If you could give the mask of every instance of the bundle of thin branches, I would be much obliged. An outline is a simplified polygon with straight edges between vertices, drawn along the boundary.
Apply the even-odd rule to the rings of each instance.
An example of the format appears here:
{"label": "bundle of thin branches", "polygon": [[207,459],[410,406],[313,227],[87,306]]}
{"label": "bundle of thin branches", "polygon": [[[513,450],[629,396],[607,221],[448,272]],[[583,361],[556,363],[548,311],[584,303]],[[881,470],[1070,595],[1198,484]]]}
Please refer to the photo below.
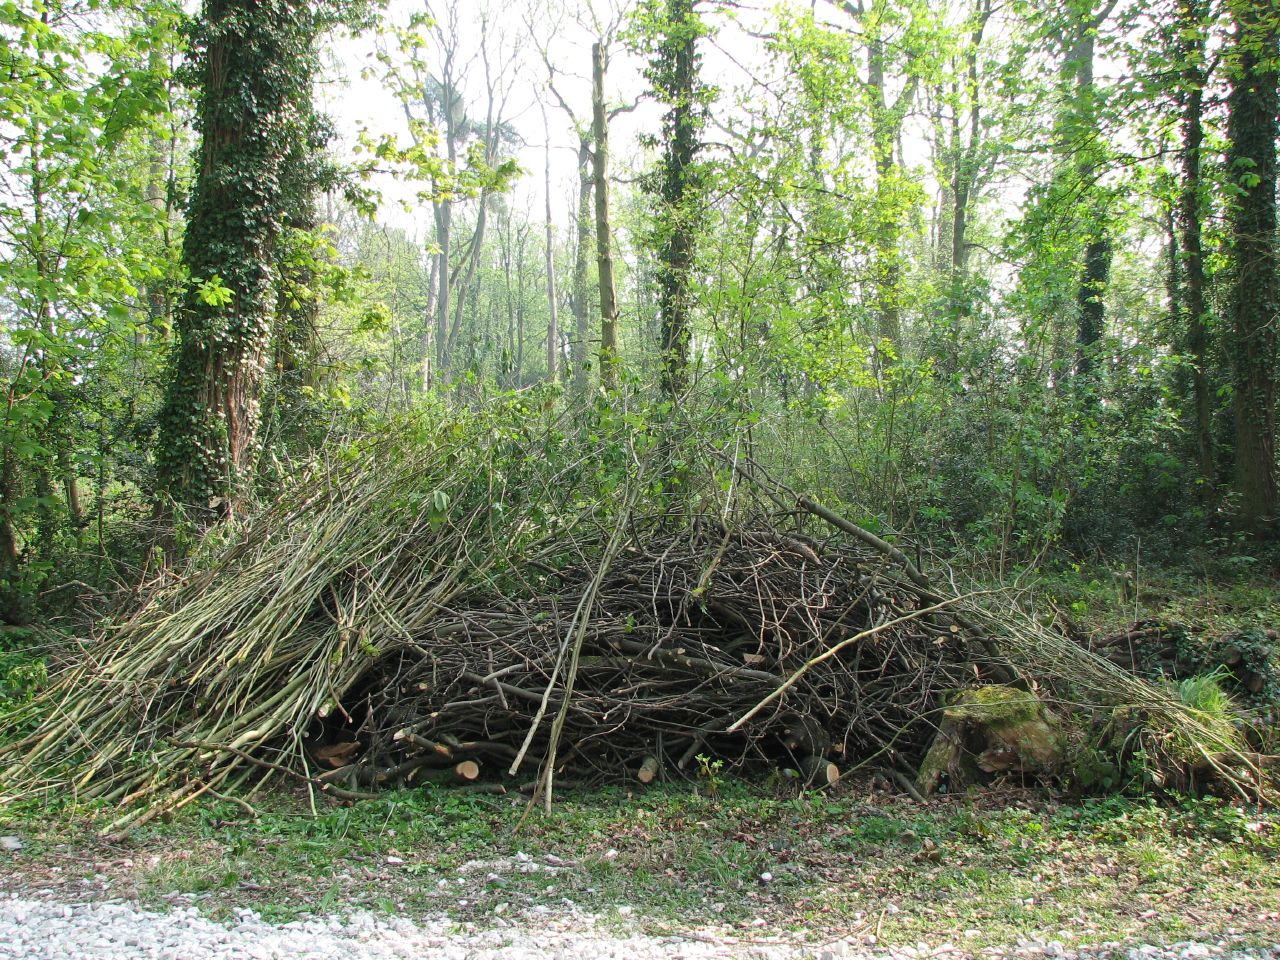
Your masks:
{"label": "bundle of thin branches", "polygon": [[[532,564],[574,523],[590,524],[590,510],[552,516],[532,526],[529,493],[545,495],[555,482],[544,474],[528,484],[521,470],[536,474],[536,438],[521,445],[502,435],[480,445],[467,433],[453,442],[378,443],[307,477],[279,506],[265,512],[130,617],[87,646],[44,696],[29,707],[42,721],[32,736],[6,746],[0,785],[9,792],[54,787],[140,809],[171,809],[205,792],[235,788],[257,772],[247,759],[271,744],[283,763],[306,773],[303,738],[314,718],[331,710],[389,647],[411,641],[465,591],[490,583],[516,552]],[[498,522],[496,506],[505,501],[523,508]],[[64,771],[61,781],[49,777],[58,767]],[[560,505],[547,495],[542,507]]]}

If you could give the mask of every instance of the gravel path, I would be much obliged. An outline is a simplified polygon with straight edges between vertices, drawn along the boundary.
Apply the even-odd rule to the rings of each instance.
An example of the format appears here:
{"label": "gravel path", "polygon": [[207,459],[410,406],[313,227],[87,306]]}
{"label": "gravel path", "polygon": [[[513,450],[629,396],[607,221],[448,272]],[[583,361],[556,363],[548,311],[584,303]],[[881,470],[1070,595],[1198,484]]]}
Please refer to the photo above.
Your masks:
{"label": "gravel path", "polygon": [[[224,924],[205,919],[193,906],[159,914],[122,902],[71,904],[0,897],[0,958],[7,960],[235,960],[496,960],[707,960],[726,957],[735,960],[954,960],[973,955],[948,945],[875,951],[841,941],[819,946],[712,941],[708,938],[662,938],[634,935],[615,936],[582,928],[581,919],[534,929],[516,927],[471,932],[446,919],[416,922],[359,913],[348,918],[311,919],[282,924],[267,923],[250,910],[239,911],[237,920]],[[1232,952],[1220,944],[1184,943],[1166,947],[1122,945],[1073,952],[1052,941],[979,951],[980,957],[1038,960],[1213,960],[1280,960],[1280,944],[1266,950]]]}

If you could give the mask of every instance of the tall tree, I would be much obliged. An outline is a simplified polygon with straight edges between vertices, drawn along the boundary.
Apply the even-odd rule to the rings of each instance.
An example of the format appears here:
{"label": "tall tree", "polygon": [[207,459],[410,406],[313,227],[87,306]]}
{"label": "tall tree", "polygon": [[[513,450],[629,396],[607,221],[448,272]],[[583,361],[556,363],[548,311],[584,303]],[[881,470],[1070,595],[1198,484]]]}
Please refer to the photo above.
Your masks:
{"label": "tall tree", "polygon": [[1181,103],[1181,174],[1177,202],[1177,239],[1180,252],[1174,265],[1177,269],[1175,290],[1178,300],[1178,313],[1191,366],[1194,429],[1200,478],[1206,486],[1215,482],[1215,459],[1211,421],[1211,397],[1207,366],[1210,329],[1202,239],[1203,184],[1202,179],[1203,111],[1204,91],[1207,83],[1206,46],[1209,6],[1207,0],[1178,0],[1176,21],[1177,41],[1176,47],[1181,73],[1178,97]]}
{"label": "tall tree", "polygon": [[602,383],[608,389],[617,389],[620,354],[618,325],[619,321],[610,218],[609,199],[610,189],[609,174],[608,115],[605,102],[604,83],[606,64],[603,44],[597,41],[592,47],[592,149],[598,280],[601,317],[601,339],[600,358]]}
{"label": "tall tree", "polygon": [[264,368],[272,329],[275,247],[291,211],[283,180],[294,145],[306,128],[316,60],[317,12],[306,0],[208,0],[192,35],[192,71],[199,89],[196,124],[201,140],[182,256],[190,278],[177,311],[177,342],[173,370],[161,416],[156,461],[163,481],[175,499],[201,513],[226,513],[254,460]]}
{"label": "tall tree", "polygon": [[558,301],[554,263],[555,255],[551,183],[551,155],[550,132],[544,103],[540,102],[546,143],[544,150],[544,184],[545,226],[544,254],[545,280],[548,305],[548,330],[546,348],[547,379],[553,383],[559,380],[560,344],[560,334],[558,318]]}
{"label": "tall tree", "polygon": [[1228,123],[1228,171],[1234,194],[1230,217],[1233,274],[1230,305],[1235,376],[1234,398],[1236,479],[1243,522],[1255,531],[1264,532],[1277,515],[1276,441],[1277,340],[1280,335],[1280,281],[1276,207],[1278,115],[1280,111],[1280,13],[1268,0],[1231,0],[1228,4],[1234,24]]}
{"label": "tall tree", "polygon": [[1091,378],[1097,362],[1097,352],[1105,331],[1105,293],[1110,273],[1113,252],[1107,197],[1094,185],[1100,173],[1101,133],[1099,115],[1099,94],[1095,81],[1095,63],[1098,32],[1115,7],[1117,0],[1105,0],[1100,10],[1094,8],[1094,0],[1074,0],[1067,5],[1060,35],[1064,56],[1062,69],[1068,102],[1061,119],[1059,130],[1060,146],[1070,154],[1075,190],[1085,203],[1083,257],[1077,294],[1076,375],[1086,381]]}
{"label": "tall tree", "polygon": [[993,11],[991,0],[978,0],[971,18],[970,33],[962,54],[965,67],[963,79],[964,94],[963,102],[967,103],[969,112],[967,137],[962,141],[959,127],[962,104],[960,97],[953,108],[953,147],[954,155],[950,193],[952,204],[949,266],[951,271],[950,296],[953,314],[961,312],[966,302],[963,289],[968,270],[969,252],[968,233],[971,203],[979,172],[982,129],[982,121],[979,59],[984,33]]}
{"label": "tall tree", "polygon": [[[393,150],[408,165],[414,178],[428,182],[429,190],[419,196],[430,201],[433,221],[434,292],[429,307],[428,329],[424,332],[423,383],[451,381],[467,318],[474,318],[477,276],[484,250],[492,197],[505,190],[518,169],[510,156],[518,136],[505,114],[520,68],[520,33],[506,28],[493,3],[443,4],[425,0],[421,10],[392,32],[397,42],[395,51],[379,50],[378,57],[385,70],[383,80],[400,102],[414,146],[410,151]],[[470,235],[458,234],[471,201],[475,206]]]}
{"label": "tall tree", "polygon": [[[634,101],[609,105],[604,99],[603,78],[611,51],[625,19],[630,0],[610,0],[605,4],[577,2],[552,7],[557,15],[550,25],[539,25],[528,15],[525,24],[539,51],[547,73],[547,89],[570,122],[577,140],[577,192],[573,224],[575,245],[569,299],[574,317],[574,335],[569,341],[574,390],[580,397],[587,391],[592,287],[589,274],[594,244],[598,268],[601,243],[595,229],[600,210],[596,184],[596,141],[601,136],[607,148],[609,126],[619,114],[635,109]],[[591,98],[586,108],[575,107],[566,76],[557,66],[550,47],[550,38],[567,36],[569,24],[574,24],[592,40]],[[602,329],[609,324],[604,317],[617,315],[615,284],[611,309],[601,302]],[[594,75],[596,46],[601,49],[601,84],[598,98]],[[604,184],[604,213],[608,219],[608,184]],[[603,280],[598,276],[594,293],[601,294]],[[596,116],[597,105],[605,112],[601,123]],[[612,237],[607,242],[612,267]],[[607,174],[608,156],[602,159]],[[616,335],[616,322],[610,329]]]}
{"label": "tall tree", "polygon": [[662,123],[661,158],[649,186],[656,202],[657,277],[662,366],[661,389],[668,398],[679,397],[687,388],[692,313],[691,288],[697,241],[705,211],[702,173],[697,161],[710,93],[700,78],[699,39],[706,34],[706,26],[695,9],[696,0],[663,0],[648,7],[646,28],[651,56],[646,73],[657,99],[667,107]]}
{"label": "tall tree", "polygon": [[[926,8],[916,3],[898,5],[887,0],[828,0],[856,22],[865,56],[865,87],[875,178],[874,271],[878,337],[889,342],[894,350],[901,350],[904,263],[903,240],[907,226],[901,199],[908,177],[901,162],[903,127],[916,98],[923,63],[932,52],[928,27],[930,16]],[[896,96],[891,95],[895,49],[901,57],[901,86]],[[902,37],[895,37],[895,29],[901,29]]]}

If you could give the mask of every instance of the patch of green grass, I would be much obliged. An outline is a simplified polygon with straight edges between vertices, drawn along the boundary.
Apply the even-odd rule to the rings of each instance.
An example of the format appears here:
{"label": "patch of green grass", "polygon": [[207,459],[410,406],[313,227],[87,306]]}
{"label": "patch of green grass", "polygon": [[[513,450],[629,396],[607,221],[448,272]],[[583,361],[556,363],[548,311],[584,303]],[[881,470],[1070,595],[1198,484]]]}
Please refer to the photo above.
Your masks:
{"label": "patch of green grass", "polygon": [[412,916],[448,914],[460,923],[515,916],[537,905],[562,906],[565,898],[611,922],[667,931],[711,926],[743,927],[762,917],[770,929],[802,931],[805,935],[875,935],[882,944],[962,939],[966,947],[1071,931],[1079,943],[1132,938],[1177,939],[1202,930],[1248,943],[1274,937],[1280,893],[1280,823],[1274,818],[1208,799],[1170,807],[1118,797],[1066,806],[1036,795],[954,797],[921,806],[884,798],[873,803],[862,789],[788,797],[726,781],[713,797],[681,785],[634,793],[615,789],[562,796],[551,815],[525,811],[523,798],[463,795],[437,789],[406,791],[349,807],[328,807],[312,818],[300,797],[276,796],[263,803],[258,820],[245,823],[240,807],[215,801],[138,832],[124,848],[105,850],[91,833],[95,812],[79,810],[75,820],[32,807],[0,813],[29,842],[10,885],[55,864],[70,887],[84,876],[107,876],[107,889],[159,904],[187,895],[211,914],[247,905],[274,919],[363,908]]}

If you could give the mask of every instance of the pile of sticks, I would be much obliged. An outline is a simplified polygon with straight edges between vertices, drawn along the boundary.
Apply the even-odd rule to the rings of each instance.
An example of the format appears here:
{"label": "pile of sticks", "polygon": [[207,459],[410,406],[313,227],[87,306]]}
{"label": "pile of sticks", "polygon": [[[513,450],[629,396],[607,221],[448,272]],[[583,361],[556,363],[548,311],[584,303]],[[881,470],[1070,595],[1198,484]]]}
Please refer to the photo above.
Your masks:
{"label": "pile of sticks", "polygon": [[[332,713],[309,731],[309,748],[336,768],[319,776],[355,789],[434,777],[527,781],[534,768],[574,782],[675,777],[697,770],[697,757],[713,758],[733,769],[765,770],[824,784],[834,782],[841,766],[872,758],[887,766],[908,763],[929,745],[938,694],[975,677],[966,634],[881,556],[847,542],[825,542],[756,525],[737,530],[703,519],[674,539],[629,541],[597,579],[586,569],[558,570],[559,588],[552,594],[513,602],[492,598],[452,609],[408,641],[386,651]],[[564,711],[558,738],[551,718]],[[552,769],[553,738],[560,740]]]}
{"label": "pile of sticks", "polygon": [[770,478],[748,460],[711,448],[675,467],[670,448],[624,418],[588,431],[481,410],[470,423],[441,420],[415,432],[338,448],[258,515],[205,541],[202,552],[96,637],[69,646],[44,694],[4,720],[27,733],[0,745],[0,798],[55,792],[118,806],[117,834],[207,795],[245,801],[264,783],[289,780],[345,801],[370,796],[377,788],[440,780],[497,789],[528,788],[549,805],[555,782],[646,782],[720,770],[828,783],[853,766],[874,764],[905,783],[929,747],[948,691],[989,680],[1052,684],[1081,691],[1094,703],[1137,704],[1186,741],[1204,737],[1194,717],[1146,684],[1012,609],[1000,617],[954,590],[940,593],[900,549]]}

